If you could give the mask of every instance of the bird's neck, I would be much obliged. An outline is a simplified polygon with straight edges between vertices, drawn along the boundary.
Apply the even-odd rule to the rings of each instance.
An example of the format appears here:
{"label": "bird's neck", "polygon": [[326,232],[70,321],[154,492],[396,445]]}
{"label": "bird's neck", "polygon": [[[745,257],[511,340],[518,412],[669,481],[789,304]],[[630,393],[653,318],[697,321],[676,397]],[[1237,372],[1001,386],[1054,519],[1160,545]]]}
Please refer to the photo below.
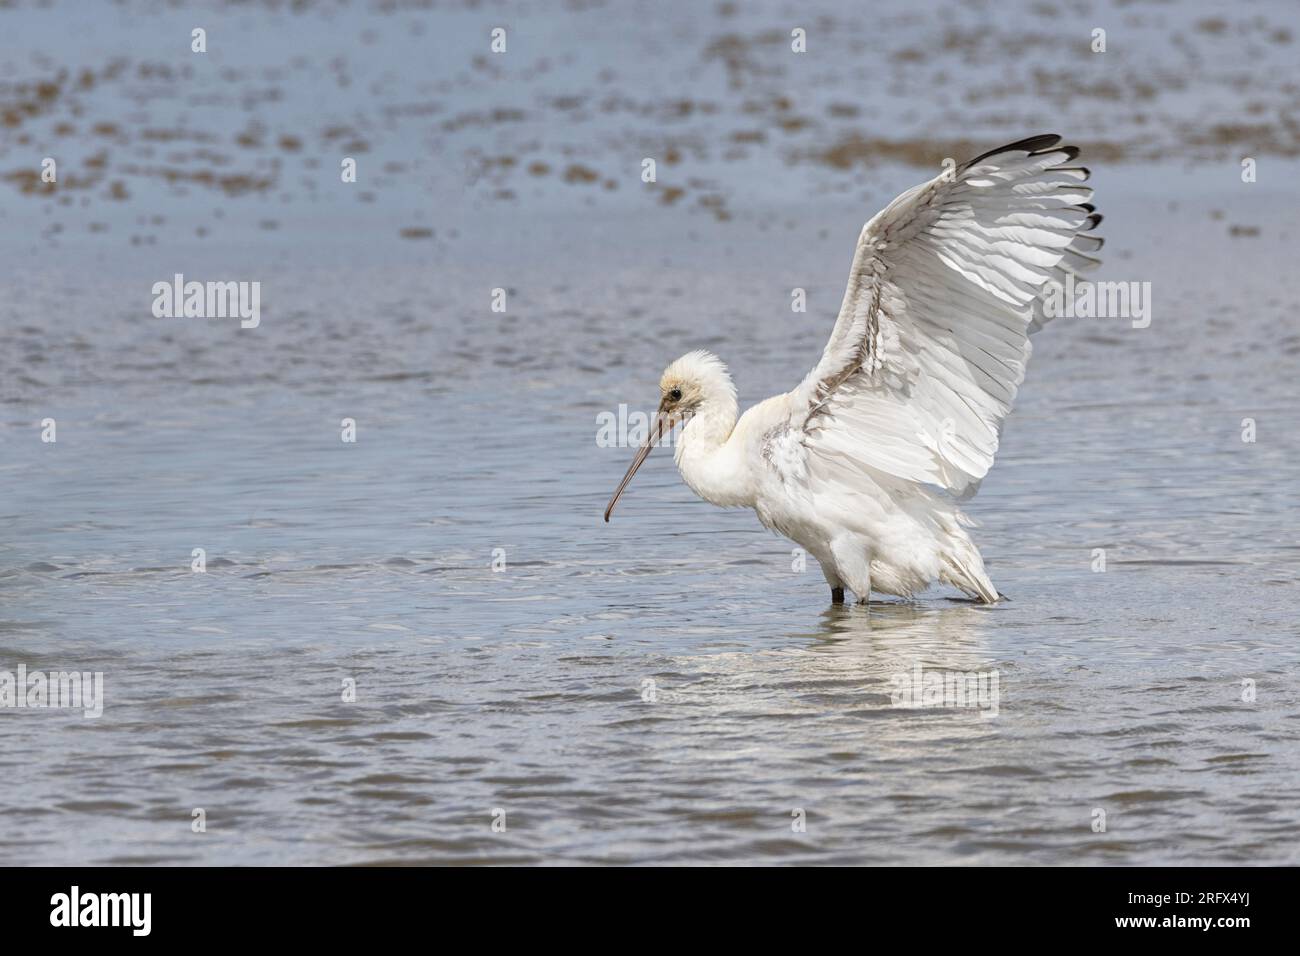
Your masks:
{"label": "bird's neck", "polygon": [[680,473],[689,487],[703,499],[718,506],[743,506],[752,504],[753,494],[748,463],[735,433],[738,411],[735,401],[719,401],[705,406],[686,423],[678,439],[675,450],[675,459]]}

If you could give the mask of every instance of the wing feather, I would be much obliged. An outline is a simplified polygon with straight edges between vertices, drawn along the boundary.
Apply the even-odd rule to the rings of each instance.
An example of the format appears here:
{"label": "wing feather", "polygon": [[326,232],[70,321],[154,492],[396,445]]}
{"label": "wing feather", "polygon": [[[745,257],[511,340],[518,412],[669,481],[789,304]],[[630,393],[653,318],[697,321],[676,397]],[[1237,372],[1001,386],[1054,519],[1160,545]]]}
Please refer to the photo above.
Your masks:
{"label": "wing feather", "polygon": [[1041,295],[1045,285],[1097,266],[1102,240],[1088,233],[1102,220],[1090,203],[1089,170],[1073,164],[1079,152],[1047,134],[1000,147],[903,193],[866,224],[859,238],[839,316],[819,363],[792,394],[793,423],[803,428],[809,471],[842,474],[845,465],[872,469],[907,480],[937,485],[959,494],[971,494],[993,463],[1003,422],[1014,401],[1031,352],[1029,334],[1046,322]]}

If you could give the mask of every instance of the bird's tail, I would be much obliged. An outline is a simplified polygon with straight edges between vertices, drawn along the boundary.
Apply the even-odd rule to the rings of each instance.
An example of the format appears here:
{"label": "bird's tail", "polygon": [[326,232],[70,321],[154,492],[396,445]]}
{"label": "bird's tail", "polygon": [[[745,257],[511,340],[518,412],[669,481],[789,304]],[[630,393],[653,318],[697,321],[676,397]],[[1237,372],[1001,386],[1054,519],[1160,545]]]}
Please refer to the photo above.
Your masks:
{"label": "bird's tail", "polygon": [[958,534],[952,536],[951,545],[942,555],[943,569],[940,579],[987,604],[995,603],[1001,596],[987,575],[981,555],[964,528],[960,528]]}

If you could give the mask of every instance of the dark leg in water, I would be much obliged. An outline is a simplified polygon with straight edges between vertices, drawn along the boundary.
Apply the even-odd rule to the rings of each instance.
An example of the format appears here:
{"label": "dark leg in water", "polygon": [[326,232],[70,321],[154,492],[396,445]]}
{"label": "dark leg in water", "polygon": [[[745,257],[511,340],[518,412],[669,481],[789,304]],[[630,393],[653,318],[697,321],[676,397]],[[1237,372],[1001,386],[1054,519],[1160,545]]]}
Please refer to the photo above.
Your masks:
{"label": "dark leg in water", "polygon": [[841,604],[845,603],[845,596],[843,587],[832,587],[831,592],[831,599],[833,604]]}

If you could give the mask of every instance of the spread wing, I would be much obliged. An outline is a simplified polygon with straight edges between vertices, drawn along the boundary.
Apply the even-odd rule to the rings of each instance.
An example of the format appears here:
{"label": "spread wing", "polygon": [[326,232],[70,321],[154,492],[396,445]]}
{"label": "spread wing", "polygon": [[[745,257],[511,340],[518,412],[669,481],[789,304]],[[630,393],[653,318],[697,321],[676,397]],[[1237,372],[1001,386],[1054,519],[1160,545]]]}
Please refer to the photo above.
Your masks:
{"label": "spread wing", "polygon": [[838,320],[819,363],[792,394],[793,425],[803,427],[808,469],[841,472],[844,466],[867,466],[903,479],[941,486],[956,494],[973,494],[995,458],[1001,427],[1024,376],[1031,349],[1028,335],[1045,321],[1040,294],[1045,284],[1092,267],[1102,240],[1088,233],[1102,219],[1089,204],[1088,169],[1073,164],[1078,151],[1051,134],[1020,141],[986,153],[902,194],[865,225],[859,239]]}

